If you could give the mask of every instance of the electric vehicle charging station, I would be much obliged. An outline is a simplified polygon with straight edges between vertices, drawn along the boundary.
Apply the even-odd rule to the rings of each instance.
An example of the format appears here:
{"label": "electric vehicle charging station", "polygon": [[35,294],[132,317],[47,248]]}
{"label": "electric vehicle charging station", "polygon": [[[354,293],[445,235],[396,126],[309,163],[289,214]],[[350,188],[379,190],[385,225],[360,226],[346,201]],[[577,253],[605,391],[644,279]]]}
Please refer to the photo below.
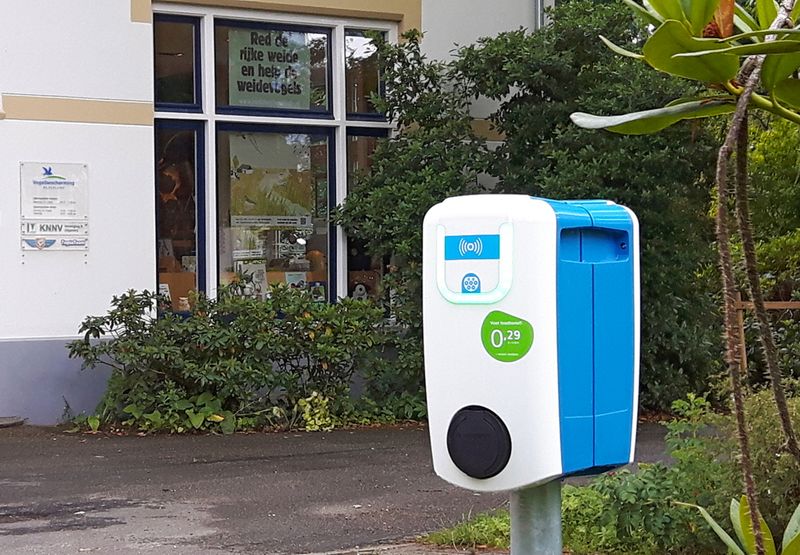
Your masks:
{"label": "electric vehicle charging station", "polygon": [[450,198],[428,210],[423,226],[423,320],[426,390],[434,472],[448,482],[474,491],[511,491],[512,553],[561,553],[560,506],[560,477],[598,473],[633,462],[637,418],[639,365],[639,244],[637,219],[630,210],[609,201],[556,201],[520,195],[477,195]]}

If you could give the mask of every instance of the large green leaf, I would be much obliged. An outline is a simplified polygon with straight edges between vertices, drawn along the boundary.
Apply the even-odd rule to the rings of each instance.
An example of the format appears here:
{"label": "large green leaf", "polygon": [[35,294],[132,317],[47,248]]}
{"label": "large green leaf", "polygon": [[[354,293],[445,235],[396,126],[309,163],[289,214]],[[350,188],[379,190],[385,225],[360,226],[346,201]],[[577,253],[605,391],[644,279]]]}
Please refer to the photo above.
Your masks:
{"label": "large green leaf", "polygon": [[735,108],[735,103],[732,98],[725,97],[725,100],[695,100],[661,108],[613,116],[600,116],[579,112],[572,113],[570,117],[574,124],[587,129],[604,129],[623,134],[650,134],[661,130],[682,120],[708,117],[733,112]]}
{"label": "large green leaf", "polygon": [[647,0],[647,3],[660,15],[666,20],[686,21],[682,5],[680,0]]}
{"label": "large green leaf", "polygon": [[[744,539],[745,549],[750,553],[755,553],[755,536],[750,515],[748,502],[746,496],[742,495],[739,506],[739,519]],[[765,553],[767,555],[776,555],[776,549],[773,537],[769,528],[763,518],[759,514],[759,524],[762,535]]]}
{"label": "large green leaf", "polygon": [[720,0],[681,0],[683,11],[688,20],[692,34],[699,37],[708,23],[712,20],[714,13],[719,5]]}
{"label": "large green leaf", "polygon": [[772,55],[767,55],[762,66],[761,79],[762,83],[767,90],[772,91],[777,84],[792,75],[800,66],[800,52],[794,54]]}
{"label": "large green leaf", "polygon": [[201,413],[197,413],[190,409],[184,411],[188,418],[191,424],[195,429],[199,429],[203,424],[205,420],[205,415]]}
{"label": "large green leaf", "polygon": [[800,555],[800,535],[797,535],[787,543],[785,543],[781,551],[781,555]]}
{"label": "large green leaf", "polygon": [[601,35],[598,36],[604,44],[610,49],[616,53],[624,56],[636,59],[643,59],[644,55],[633,52],[627,50],[615,44],[605,37]]}
{"label": "large green leaf", "polygon": [[786,79],[776,84],[771,93],[783,104],[795,109],[800,109],[800,80],[792,78],[790,79]]}
{"label": "large green leaf", "polygon": [[705,82],[716,83],[727,82],[735,77],[739,68],[738,58],[729,54],[713,54],[696,58],[676,58],[677,54],[696,52],[702,52],[728,49],[725,45],[717,42],[712,39],[699,39],[691,36],[685,26],[677,21],[669,20],[660,26],[647,41],[643,48],[643,53],[647,62],[656,69],[675,75]]}
{"label": "large green leaf", "polygon": [[774,0],[756,0],[756,12],[758,16],[759,28],[764,29],[768,29],[777,16],[778,11],[778,7]]}
{"label": "large green leaf", "polygon": [[[676,58],[691,58],[718,57],[722,54],[727,55],[746,56],[768,54],[783,54],[800,52],[800,40],[781,39],[773,41],[727,47],[702,50],[678,52],[673,56]],[[645,47],[645,56],[647,56],[646,51],[646,44]]]}
{"label": "large green leaf", "polygon": [[785,529],[782,542],[783,550],[782,555],[786,555],[787,547],[792,543],[797,543],[797,550],[800,552],[800,532],[800,505],[797,506]]}
{"label": "large green leaf", "polygon": [[628,6],[648,24],[659,26],[664,20],[658,13],[639,4],[633,0],[621,0]]}
{"label": "large green leaf", "polygon": [[739,501],[733,498],[730,504],[730,519],[737,537],[739,541],[742,545],[746,545],[745,537],[742,529],[741,522],[739,517],[740,513],[740,506]]}
{"label": "large green leaf", "polygon": [[697,509],[716,534],[725,544],[728,548],[729,552],[735,555],[745,555],[745,553],[727,533],[713,518],[704,508],[697,505],[679,502],[676,502],[676,504]]}

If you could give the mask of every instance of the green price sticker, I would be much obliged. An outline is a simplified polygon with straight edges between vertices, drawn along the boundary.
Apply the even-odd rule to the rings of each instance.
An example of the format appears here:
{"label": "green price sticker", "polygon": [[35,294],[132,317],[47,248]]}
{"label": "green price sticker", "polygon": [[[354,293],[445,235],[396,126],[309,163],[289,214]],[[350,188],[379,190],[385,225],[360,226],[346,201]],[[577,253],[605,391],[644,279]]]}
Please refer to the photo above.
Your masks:
{"label": "green price sticker", "polygon": [[484,320],[481,329],[481,337],[483,345],[489,355],[500,362],[513,362],[525,356],[531,348],[533,341],[533,327],[528,321],[500,311],[491,311]]}

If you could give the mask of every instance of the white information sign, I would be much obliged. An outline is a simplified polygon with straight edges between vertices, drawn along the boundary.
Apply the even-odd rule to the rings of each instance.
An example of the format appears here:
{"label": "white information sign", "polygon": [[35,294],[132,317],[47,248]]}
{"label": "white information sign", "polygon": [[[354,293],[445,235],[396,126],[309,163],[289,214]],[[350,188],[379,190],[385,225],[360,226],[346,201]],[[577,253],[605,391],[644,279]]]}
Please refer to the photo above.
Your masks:
{"label": "white information sign", "polygon": [[88,190],[88,168],[86,164],[60,163],[22,162],[20,166],[21,227],[20,232],[22,250],[79,251],[87,251],[89,243]]}
{"label": "white information sign", "polygon": [[64,164],[24,162],[20,164],[21,182],[21,215],[23,219],[53,219],[88,220],[88,167],[84,164]]}
{"label": "white information sign", "polygon": [[232,226],[237,227],[302,227],[311,225],[311,216],[294,216],[248,215],[232,215],[231,220]]}

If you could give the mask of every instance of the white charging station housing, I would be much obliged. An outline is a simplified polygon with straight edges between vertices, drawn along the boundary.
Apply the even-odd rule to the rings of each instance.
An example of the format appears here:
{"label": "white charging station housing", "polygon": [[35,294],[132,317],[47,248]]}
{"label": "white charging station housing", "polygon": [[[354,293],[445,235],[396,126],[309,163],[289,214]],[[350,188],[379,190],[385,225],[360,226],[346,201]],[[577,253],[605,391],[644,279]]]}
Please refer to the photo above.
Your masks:
{"label": "white charging station housing", "polygon": [[430,209],[423,223],[423,320],[426,389],[434,471],[450,483],[477,491],[515,490],[565,476],[596,473],[632,462],[635,444],[639,373],[639,239],[637,218],[630,210],[609,201],[556,201],[520,195],[489,194],[450,198]]}

